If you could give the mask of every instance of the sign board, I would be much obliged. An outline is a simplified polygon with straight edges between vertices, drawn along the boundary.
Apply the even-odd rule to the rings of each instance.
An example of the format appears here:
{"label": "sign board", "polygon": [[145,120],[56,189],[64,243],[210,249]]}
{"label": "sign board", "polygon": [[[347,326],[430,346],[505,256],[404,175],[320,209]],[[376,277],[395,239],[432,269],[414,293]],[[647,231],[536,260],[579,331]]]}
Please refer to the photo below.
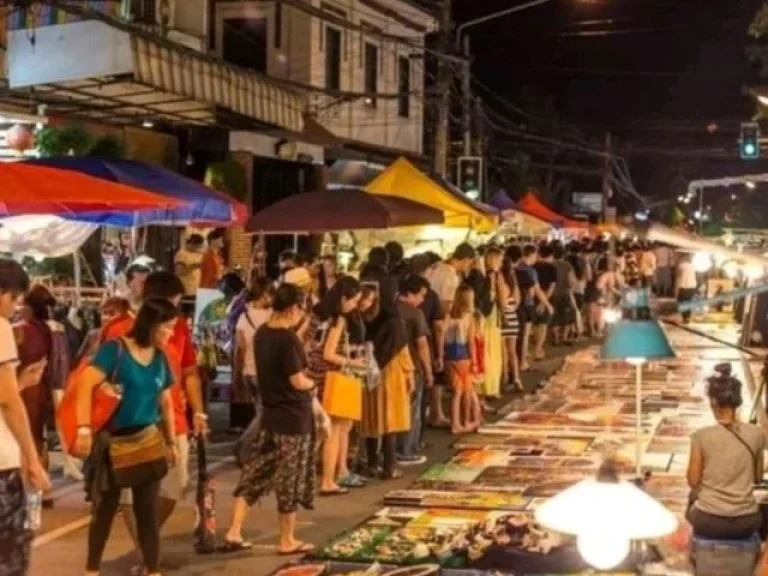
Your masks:
{"label": "sign board", "polygon": [[602,194],[598,192],[597,193],[587,192],[573,192],[571,201],[575,212],[579,213],[594,214],[600,214],[602,207]]}

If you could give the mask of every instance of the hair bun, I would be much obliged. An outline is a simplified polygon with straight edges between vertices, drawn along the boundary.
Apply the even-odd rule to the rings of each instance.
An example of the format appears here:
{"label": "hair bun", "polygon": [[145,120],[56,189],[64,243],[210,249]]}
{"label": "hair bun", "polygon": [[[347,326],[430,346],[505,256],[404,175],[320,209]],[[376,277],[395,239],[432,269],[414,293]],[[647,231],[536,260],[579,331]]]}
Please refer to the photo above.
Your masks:
{"label": "hair bun", "polygon": [[731,364],[726,362],[719,364],[714,367],[714,372],[719,375],[725,377],[730,377],[732,374],[732,368]]}

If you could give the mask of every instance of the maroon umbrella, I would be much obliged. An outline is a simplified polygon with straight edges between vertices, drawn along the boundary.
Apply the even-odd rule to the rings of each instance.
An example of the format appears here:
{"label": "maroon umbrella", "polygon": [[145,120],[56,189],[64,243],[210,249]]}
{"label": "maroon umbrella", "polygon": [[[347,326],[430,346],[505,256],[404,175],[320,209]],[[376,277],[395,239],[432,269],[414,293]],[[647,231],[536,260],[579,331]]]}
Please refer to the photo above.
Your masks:
{"label": "maroon umbrella", "polygon": [[359,189],[341,189],[299,194],[287,198],[254,214],[246,223],[246,231],[256,233],[291,234],[373,229],[385,229],[395,227],[440,224],[444,222],[443,212],[413,201],[405,199],[371,194]]}

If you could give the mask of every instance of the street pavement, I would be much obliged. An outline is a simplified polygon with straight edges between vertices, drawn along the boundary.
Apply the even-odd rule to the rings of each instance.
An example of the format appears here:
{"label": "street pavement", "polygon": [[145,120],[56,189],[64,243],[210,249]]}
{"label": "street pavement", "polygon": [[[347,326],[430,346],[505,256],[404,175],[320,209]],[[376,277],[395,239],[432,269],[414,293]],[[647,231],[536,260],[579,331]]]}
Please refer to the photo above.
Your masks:
{"label": "street pavement", "polygon": [[[276,502],[270,496],[250,511],[244,530],[244,537],[255,544],[251,551],[233,554],[197,555],[193,549],[193,528],[195,520],[194,493],[196,478],[196,464],[194,459],[190,464],[191,490],[186,502],[177,508],[162,532],[162,573],[169,576],[207,575],[212,576],[266,576],[282,565],[298,558],[279,557],[276,553],[277,531]],[[299,512],[297,538],[316,544],[321,544],[358,524],[382,507],[383,496],[390,490],[406,487],[430,465],[446,460],[451,454],[453,439],[446,430],[428,430],[426,437],[429,460],[426,465],[404,469],[405,477],[396,481],[375,481],[345,497],[317,498],[315,510]],[[59,478],[56,483],[54,508],[43,512],[42,527],[33,544],[30,576],[77,575],[85,571],[89,510],[84,501],[81,485]],[[237,482],[239,470],[235,467],[232,455],[233,438],[218,433],[209,449],[209,469],[215,478],[217,524],[220,538],[225,533],[231,514],[231,495]],[[114,521],[102,566],[101,576],[127,576],[137,561],[131,542],[120,515]],[[575,348],[556,348],[549,351],[550,359],[539,364],[536,370],[523,375],[527,389],[532,390],[561,366],[563,356],[573,352]],[[224,404],[212,404],[212,425],[215,430],[226,430],[228,407]],[[513,406],[518,402],[507,396],[494,405],[500,408]]]}

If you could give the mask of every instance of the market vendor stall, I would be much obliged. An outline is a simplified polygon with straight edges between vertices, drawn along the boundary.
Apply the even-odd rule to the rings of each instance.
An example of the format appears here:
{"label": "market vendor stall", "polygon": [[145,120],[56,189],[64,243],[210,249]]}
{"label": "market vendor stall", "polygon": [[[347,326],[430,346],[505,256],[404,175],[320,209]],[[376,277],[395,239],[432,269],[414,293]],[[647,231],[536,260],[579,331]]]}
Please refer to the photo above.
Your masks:
{"label": "market vendor stall", "polygon": [[554,226],[542,219],[522,211],[512,199],[502,190],[500,190],[493,195],[489,201],[489,205],[500,211],[502,230],[516,235],[535,236],[541,236],[549,234]]}
{"label": "market vendor stall", "polygon": [[582,231],[586,232],[588,229],[588,223],[565,217],[553,211],[538,199],[532,192],[527,192],[517,204],[520,210],[558,227],[569,230]]}
{"label": "market vendor stall", "polygon": [[290,234],[358,230],[382,229],[443,223],[443,213],[438,210],[417,202],[403,198],[376,196],[359,189],[345,189],[300,194],[289,197],[253,215],[246,224],[246,231],[253,233]]}
{"label": "market vendor stall", "polygon": [[55,157],[25,161],[25,165],[62,170],[68,174],[78,174],[90,176],[102,182],[118,183],[161,195],[165,198],[183,203],[165,208],[132,212],[128,211],[104,213],[79,214],[76,220],[126,227],[146,226],[150,224],[182,226],[192,223],[222,226],[245,221],[247,214],[246,206],[232,198],[201,183],[155,165],[130,160],[83,157]]}
{"label": "market vendor stall", "polygon": [[447,190],[437,182],[419,170],[404,158],[400,158],[382,172],[364,188],[367,192],[381,196],[391,196],[409,199],[442,211],[444,215],[444,226],[452,228],[461,228],[479,232],[490,232],[496,229],[498,222],[498,216],[475,205],[465,197],[460,197]]}

